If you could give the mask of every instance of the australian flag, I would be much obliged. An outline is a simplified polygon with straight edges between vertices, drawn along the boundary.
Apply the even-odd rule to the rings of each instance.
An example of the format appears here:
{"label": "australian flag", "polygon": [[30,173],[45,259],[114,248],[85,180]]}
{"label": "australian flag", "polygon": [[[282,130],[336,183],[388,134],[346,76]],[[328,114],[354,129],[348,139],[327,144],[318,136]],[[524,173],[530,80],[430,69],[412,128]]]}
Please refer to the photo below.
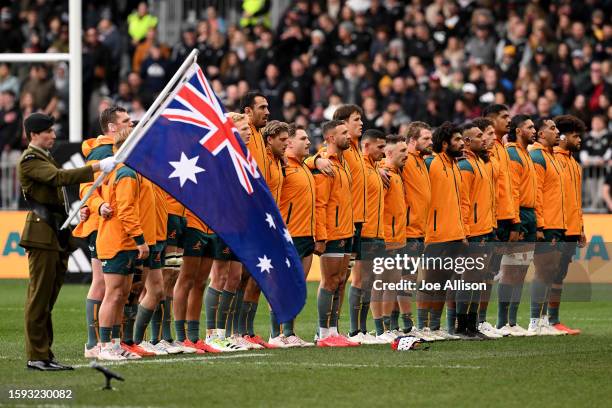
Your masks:
{"label": "australian flag", "polygon": [[288,231],[270,192],[258,171],[257,164],[243,143],[222,105],[198,65],[194,64],[187,72],[185,79],[171,94],[149,126],[143,126],[144,132],[130,151],[124,163],[164,189],[195,214],[221,237],[256,280],[280,322],[290,321],[302,310],[306,297],[306,286],[301,262]]}

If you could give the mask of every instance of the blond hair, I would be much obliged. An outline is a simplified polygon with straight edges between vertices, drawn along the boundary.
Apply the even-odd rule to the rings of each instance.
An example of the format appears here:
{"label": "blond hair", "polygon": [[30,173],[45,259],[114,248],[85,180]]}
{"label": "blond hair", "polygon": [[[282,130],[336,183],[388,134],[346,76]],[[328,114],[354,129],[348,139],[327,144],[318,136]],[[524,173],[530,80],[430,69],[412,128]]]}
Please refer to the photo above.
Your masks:
{"label": "blond hair", "polygon": [[229,112],[227,115],[234,123],[239,122],[247,118],[246,114],[239,113],[235,112]]}
{"label": "blond hair", "polygon": [[261,132],[262,136],[265,140],[269,137],[275,137],[279,135],[283,132],[289,132],[289,126],[287,123],[276,120],[272,120],[263,128]]}

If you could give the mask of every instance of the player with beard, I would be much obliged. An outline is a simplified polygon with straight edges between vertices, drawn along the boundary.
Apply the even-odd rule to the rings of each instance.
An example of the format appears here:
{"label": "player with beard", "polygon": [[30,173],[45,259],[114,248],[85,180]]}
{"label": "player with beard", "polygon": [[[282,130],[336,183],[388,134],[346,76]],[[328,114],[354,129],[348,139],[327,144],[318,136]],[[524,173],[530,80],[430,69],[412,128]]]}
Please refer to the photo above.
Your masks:
{"label": "player with beard", "polygon": [[[431,183],[431,202],[428,214],[428,220],[425,241],[425,258],[456,258],[464,253],[467,242],[466,237],[469,233],[469,227],[464,224],[462,214],[462,202],[466,196],[461,194],[462,186],[461,176],[457,161],[463,154],[464,144],[459,128],[449,122],[445,122],[433,132],[433,149],[436,155],[426,160]],[[440,322],[446,296],[446,290],[420,290],[431,296],[429,327],[424,329],[426,336],[430,333],[438,339],[458,339],[458,337],[440,329]],[[423,276],[417,286],[421,288],[422,281],[429,283],[439,283],[443,286],[448,281],[455,278],[454,271],[435,265],[425,269]]]}
{"label": "player with beard", "polygon": [[584,123],[573,115],[562,115],[554,118],[555,123],[561,134],[559,145],[554,147],[554,156],[563,169],[564,181],[564,212],[566,216],[567,229],[565,233],[565,242],[558,274],[554,277],[548,307],[548,316],[551,325],[558,330],[564,331],[572,335],[580,334],[580,330],[570,328],[560,322],[559,313],[563,283],[573,256],[576,250],[576,246],[583,248],[586,244],[582,211],[582,168],[572,155],[580,150],[581,137],[586,129]]}

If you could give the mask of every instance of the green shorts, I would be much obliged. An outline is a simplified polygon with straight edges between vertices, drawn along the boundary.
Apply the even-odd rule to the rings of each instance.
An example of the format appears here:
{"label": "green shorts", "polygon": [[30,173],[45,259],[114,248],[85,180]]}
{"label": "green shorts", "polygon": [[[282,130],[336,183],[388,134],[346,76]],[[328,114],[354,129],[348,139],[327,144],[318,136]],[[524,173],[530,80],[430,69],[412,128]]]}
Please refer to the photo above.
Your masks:
{"label": "green shorts", "polygon": [[327,241],[326,245],[325,254],[348,254],[352,253],[352,237],[336,240]]}
{"label": "green shorts", "polygon": [[109,259],[101,259],[103,273],[118,274],[127,276],[135,272],[136,263],[136,259],[138,255],[138,250],[126,250],[124,251],[119,251],[113,258]]}
{"label": "green shorts", "polygon": [[185,231],[187,227],[187,221],[185,217],[181,217],[173,214],[168,214],[167,231],[167,245],[171,246],[175,246],[179,248],[183,248],[184,246]]}
{"label": "green shorts", "polygon": [[350,252],[356,254],[356,259],[361,259],[362,243],[362,239],[361,235],[363,226],[363,223],[356,223],[354,224],[355,228],[355,232],[352,241],[352,248]]}
{"label": "green shorts", "polygon": [[497,227],[495,231],[497,237],[499,241],[503,242],[507,242],[509,241],[510,233],[511,232],[513,227],[512,220],[510,219],[505,219],[503,220],[498,220],[497,225]]}
{"label": "green shorts", "polygon": [[419,257],[423,254],[424,250],[424,238],[406,238],[406,245],[403,249],[404,253],[406,253],[410,257]]}
{"label": "green shorts", "polygon": [[491,234],[489,233],[485,234],[469,237],[467,239],[469,243],[474,243],[489,242],[491,238]]}
{"label": "green shorts", "polygon": [[533,208],[520,207],[521,231],[523,235],[523,242],[536,242],[537,221],[536,218],[535,209]]}
{"label": "green shorts", "polygon": [[97,231],[93,231],[86,239],[89,251],[90,251],[90,256],[93,260],[98,258],[96,248]]}
{"label": "green shorts", "polygon": [[214,256],[215,244],[215,236],[212,234],[206,234],[197,229],[188,227],[185,231],[184,238],[184,247],[183,256],[202,257],[212,258]]}
{"label": "green shorts", "polygon": [[292,239],[295,247],[300,258],[304,258],[309,256],[313,254],[314,250],[315,242],[313,237],[294,237]]}
{"label": "green shorts", "polygon": [[162,258],[163,244],[158,243],[149,247],[150,251],[149,256],[144,262],[144,266],[150,269],[161,269],[163,265]]}
{"label": "green shorts", "polygon": [[215,235],[215,240],[214,259],[222,261],[239,261],[237,257],[234,254],[226,243],[217,235]]}
{"label": "green shorts", "polygon": [[360,260],[371,261],[377,257],[384,257],[386,250],[384,239],[376,238],[361,238],[361,251],[357,255],[356,260]]}

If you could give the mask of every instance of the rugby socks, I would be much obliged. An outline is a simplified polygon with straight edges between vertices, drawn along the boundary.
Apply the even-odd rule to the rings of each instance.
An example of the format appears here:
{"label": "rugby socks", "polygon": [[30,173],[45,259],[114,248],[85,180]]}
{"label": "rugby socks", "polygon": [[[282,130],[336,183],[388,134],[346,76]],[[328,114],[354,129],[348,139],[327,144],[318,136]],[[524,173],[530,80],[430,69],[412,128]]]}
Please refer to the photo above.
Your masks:
{"label": "rugby socks", "polygon": [[323,288],[320,288],[317,300],[317,304],[319,325],[320,328],[329,328],[330,324],[332,309],[333,297],[333,293]]}
{"label": "rugby socks", "polygon": [[[447,330],[449,334],[453,334],[454,333],[457,320],[457,317],[459,313],[456,308],[457,307],[459,306],[458,303],[453,302],[451,303],[447,303],[446,313],[447,321]],[[465,305],[465,309],[467,309],[467,305]]]}
{"label": "rugby socks", "polygon": [[225,332],[227,327],[231,325],[230,319],[231,317],[230,310],[234,301],[236,294],[225,290],[223,290],[220,297],[216,320],[217,324],[217,329],[220,329]]}
{"label": "rugby socks", "polygon": [[112,329],[111,327],[99,327],[100,341],[100,343],[108,343],[111,341]]}
{"label": "rugby socks", "polygon": [[550,324],[552,325],[560,323],[559,315],[559,311],[562,292],[562,288],[551,288],[550,293],[550,298],[548,304],[548,315]]}
{"label": "rugby socks", "polygon": [[380,317],[382,318],[375,318],[374,321],[376,331],[376,335],[378,336],[383,334],[385,331],[384,323],[383,319],[385,318]]}
{"label": "rugby socks", "polygon": [[443,308],[443,306],[439,309],[435,309],[437,308],[432,307],[430,311],[430,322],[429,326],[432,331],[435,331],[440,329],[440,325]]}
{"label": "rugby socks", "polygon": [[187,338],[194,343],[196,343],[197,342],[199,338],[199,334],[200,322],[199,320],[188,320],[186,321],[187,325]]}
{"label": "rugby socks", "polygon": [[87,344],[86,346],[88,350],[96,346],[99,336],[99,326],[98,315],[101,303],[101,300],[86,299],[86,315],[88,338]]}
{"label": "rugby socks", "polygon": [[386,331],[390,330],[390,324],[391,318],[388,314],[387,316],[383,315],[382,318],[384,329],[384,331]]}
{"label": "rugby socks", "polygon": [[362,311],[363,305],[362,301],[363,289],[351,286],[349,290],[349,304],[350,326],[350,335],[353,336],[357,334],[360,331],[361,327],[360,321],[362,316]]}
{"label": "rugby socks", "polygon": [[128,304],[124,306],[124,317],[123,322],[122,341],[129,345],[133,344],[133,333],[136,315],[137,314],[138,306],[137,304]]}
{"label": "rugby socks", "polygon": [[270,309],[270,314],[271,334],[271,338],[274,338],[280,336],[281,332],[281,328],[276,317],[275,313],[271,310]]}
{"label": "rugby socks", "polygon": [[290,320],[282,325],[283,334],[285,337],[289,337],[293,335],[295,335],[294,330],[294,324],[295,320]]}
{"label": "rugby socks", "polygon": [[175,320],[175,326],[177,341],[182,342],[186,341],[186,334],[185,325],[186,321],[184,320]]}
{"label": "rugby socks", "polygon": [[402,324],[403,325],[402,330],[405,333],[409,333],[412,329],[414,324],[412,318],[412,313],[408,312],[410,313],[403,313],[401,314]]}
{"label": "rugby socks", "polygon": [[500,283],[498,286],[498,303],[499,301],[498,313],[497,328],[499,329],[505,326],[508,322],[508,313],[512,292],[512,286],[508,284]]}
{"label": "rugby socks", "polygon": [[155,309],[152,315],[150,324],[151,330],[151,342],[156,345],[161,339],[161,324],[163,316],[163,312],[165,303],[165,300],[161,300]]}
{"label": "rugby socks", "polygon": [[363,334],[367,333],[367,322],[369,314],[371,297],[371,290],[362,291],[362,306],[360,312],[359,329]]}
{"label": "rugby socks", "polygon": [[333,294],[333,300],[331,313],[330,320],[330,327],[338,327],[339,313],[340,299],[340,290],[338,287]]}
{"label": "rugby socks", "polygon": [[543,314],[543,309],[546,296],[547,287],[543,282],[533,281],[531,287],[531,296],[530,317],[533,319],[539,319]]}
{"label": "rugby socks", "polygon": [[251,302],[246,302],[242,301],[240,309],[235,310],[239,315],[237,330],[240,335],[243,336],[247,334],[247,322],[249,311],[250,313]]}
{"label": "rugby socks", "polygon": [[235,295],[235,300],[231,306],[230,311],[230,315],[231,317],[228,323],[232,322],[226,326],[226,338],[234,334],[243,335],[241,334],[245,334],[239,330],[240,313],[242,308],[244,292],[240,290],[238,290]]}
{"label": "rugby socks", "polygon": [[139,345],[143,340],[146,329],[152,317],[154,310],[148,309],[140,305],[139,305],[135,321],[134,330],[134,342]]}
{"label": "rugby socks", "polygon": [[258,306],[258,303],[254,302],[243,302],[243,310],[247,309],[247,313],[245,315],[245,329],[246,333],[250,336],[255,336],[254,326],[254,322]]}
{"label": "rugby socks", "polygon": [[400,314],[399,310],[394,310],[391,312],[390,319],[390,325],[389,329],[393,331],[394,330],[399,330],[399,318]]}
{"label": "rugby socks", "polygon": [[220,298],[221,292],[215,289],[210,286],[208,286],[205,292],[204,299],[206,318],[206,330],[212,330],[217,328],[216,322],[217,312],[219,305]]}
{"label": "rugby socks", "polygon": [[515,326],[517,323],[517,316],[523,289],[523,283],[515,285],[512,285],[512,290],[509,308],[509,322],[510,326]]}
{"label": "rugby socks", "polygon": [[162,318],[162,338],[169,342],[173,342],[171,328],[172,314],[173,296],[167,296],[165,301],[163,305],[164,306]]}
{"label": "rugby socks", "polygon": [[481,292],[481,296],[478,309],[478,322],[481,323],[486,321],[487,313],[488,306],[491,294],[493,281],[486,280],[486,290]]}

